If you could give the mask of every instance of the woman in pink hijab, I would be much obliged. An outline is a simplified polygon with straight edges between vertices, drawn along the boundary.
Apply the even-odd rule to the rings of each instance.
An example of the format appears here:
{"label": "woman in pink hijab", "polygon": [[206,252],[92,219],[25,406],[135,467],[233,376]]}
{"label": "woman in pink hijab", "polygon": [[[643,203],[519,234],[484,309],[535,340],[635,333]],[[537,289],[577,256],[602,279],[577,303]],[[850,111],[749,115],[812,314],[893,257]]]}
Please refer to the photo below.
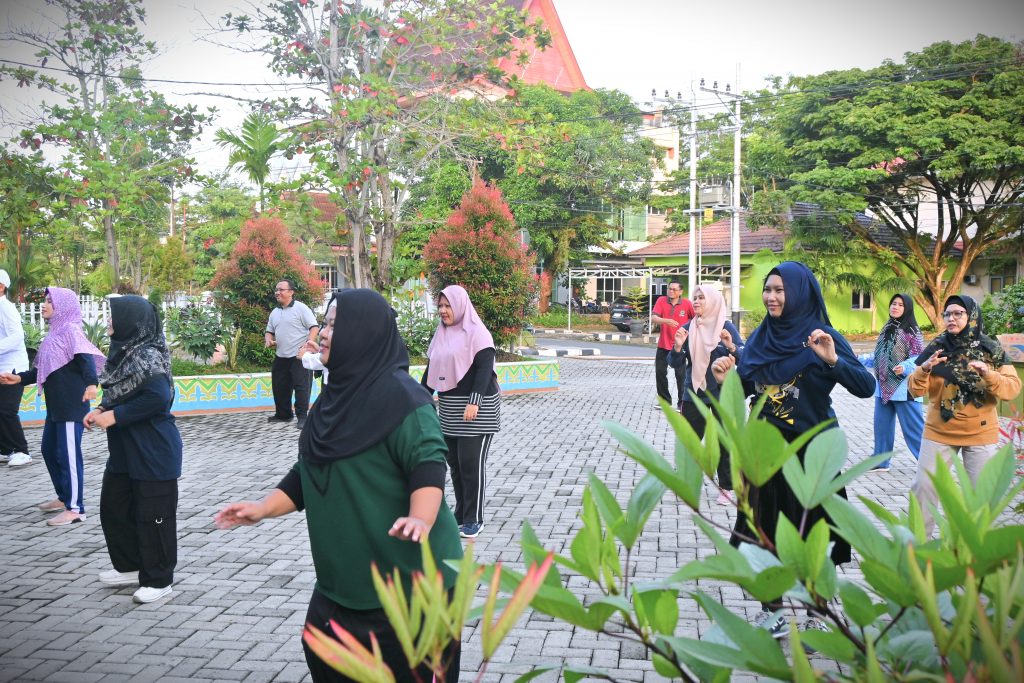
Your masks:
{"label": "woman in pink hijab", "polygon": [[82,522],[86,519],[83,490],[82,420],[89,411],[90,403],[97,395],[98,374],[104,367],[105,355],[83,336],[82,313],[77,293],[68,289],[50,286],[47,290],[41,316],[48,321],[49,329],[38,350],[34,366],[25,372],[0,374],[0,382],[7,384],[38,384],[43,392],[47,411],[42,438],[41,451],[58,498],[38,505],[42,512],[59,512],[47,521],[48,526],[61,526]]}
{"label": "woman in pink hijab", "polygon": [[[677,329],[667,361],[669,366],[675,368],[685,365],[684,393],[681,403],[681,412],[701,438],[705,430],[705,418],[696,405],[695,399],[710,407],[710,396],[719,397],[720,387],[711,370],[711,363],[724,356],[732,356],[738,363],[743,347],[743,341],[737,329],[728,319],[724,298],[718,289],[703,284],[694,288],[691,298],[696,318]],[[717,472],[720,492],[716,502],[722,506],[731,502],[728,492],[732,490],[731,468],[728,452],[722,448]]]}
{"label": "woman in pink hijab", "polygon": [[479,317],[465,289],[458,285],[450,285],[442,290],[437,302],[440,322],[427,351],[428,362],[421,381],[429,390],[438,392],[438,412],[448,451],[447,460],[451,473],[456,502],[454,513],[462,538],[475,538],[483,527],[486,478],[485,465],[492,438],[500,430],[500,392],[495,371],[496,351],[492,336]]}

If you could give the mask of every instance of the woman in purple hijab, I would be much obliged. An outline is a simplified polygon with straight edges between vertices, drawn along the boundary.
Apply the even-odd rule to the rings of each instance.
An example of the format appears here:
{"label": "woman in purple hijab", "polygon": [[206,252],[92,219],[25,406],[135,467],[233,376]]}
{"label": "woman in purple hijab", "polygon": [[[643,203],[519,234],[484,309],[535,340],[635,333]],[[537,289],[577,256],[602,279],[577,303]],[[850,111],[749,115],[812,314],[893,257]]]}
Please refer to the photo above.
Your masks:
{"label": "woman in purple hijab", "polygon": [[53,287],[47,289],[41,315],[49,323],[49,330],[38,350],[34,367],[22,373],[2,373],[0,381],[9,384],[37,384],[43,389],[47,412],[40,449],[58,498],[38,505],[42,512],[60,512],[46,522],[50,526],[62,526],[86,520],[83,491],[82,420],[88,412],[90,403],[97,395],[98,372],[102,370],[105,360],[103,353],[86,339],[82,327],[82,314],[77,293],[69,289]]}
{"label": "woman in purple hijab", "polygon": [[495,371],[496,349],[491,335],[477,313],[465,289],[458,285],[451,285],[442,290],[438,298],[439,325],[427,350],[428,362],[421,381],[427,388],[438,393],[438,412],[448,451],[447,460],[451,473],[456,502],[454,513],[462,538],[475,538],[483,527],[486,479],[485,466],[492,438],[500,428],[500,392]]}

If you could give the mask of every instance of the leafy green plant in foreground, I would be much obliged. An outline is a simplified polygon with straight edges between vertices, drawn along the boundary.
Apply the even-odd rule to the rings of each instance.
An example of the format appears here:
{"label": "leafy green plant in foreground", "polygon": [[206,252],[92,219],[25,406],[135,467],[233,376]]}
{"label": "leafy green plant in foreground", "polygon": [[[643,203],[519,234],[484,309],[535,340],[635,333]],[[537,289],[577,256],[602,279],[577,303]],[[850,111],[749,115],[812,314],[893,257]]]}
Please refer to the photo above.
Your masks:
{"label": "leafy green plant in foreground", "polygon": [[[734,372],[725,382],[715,415],[706,409],[707,425],[703,443],[682,417],[663,402],[663,410],[677,437],[671,461],[623,426],[606,423],[626,454],[648,471],[629,494],[624,508],[598,476],[591,474],[583,495],[580,525],[563,556],[547,551],[528,523],[522,528],[523,563],[532,567],[526,575],[496,566],[486,570],[492,602],[499,586],[521,597],[533,593],[531,608],[578,628],[641,644],[660,675],[685,681],[726,681],[734,669],[784,681],[1024,681],[1024,528],[1001,517],[1024,487],[1015,477],[1014,453],[1005,447],[985,467],[973,485],[957,461],[958,485],[949,471],[940,468],[933,478],[945,516],[937,514],[938,538],[927,538],[919,504],[912,495],[908,511],[893,511],[870,499],[860,498],[867,514],[836,492],[889,454],[871,457],[843,472],[848,448],[842,431],[823,424],[789,444],[774,426],[756,418],[763,402],[747,411],[740,382]],[[660,580],[631,583],[643,527],[667,490],[686,505],[716,553],[687,563]],[[828,557],[830,527],[824,520],[805,530],[806,520],[780,518],[773,545],[754,523],[749,486],[763,484],[780,470],[805,508],[824,505],[831,519],[831,529],[850,543],[858,555],[863,581],[839,575]],[[706,579],[740,586],[754,601],[783,601],[785,613],[795,616],[813,608],[827,625],[827,631],[799,631],[791,624],[791,655],[765,630],[753,626],[698,587]],[[408,632],[409,648],[418,653],[444,650],[436,633],[458,638],[453,607],[478,580],[480,569],[464,559],[453,603],[448,603],[420,577],[419,603],[388,612],[393,625],[440,623],[443,627]],[[730,452],[739,514],[746,515],[756,535],[734,547],[728,542],[731,531],[700,511],[705,476],[712,478],[718,465],[720,442]],[[680,597],[692,597],[715,624],[699,639],[677,635]],[[574,683],[585,677],[615,680],[611,673],[590,667],[562,666],[564,680]],[[489,616],[482,625],[486,659],[507,631],[489,630]],[[840,664],[838,670],[819,671],[803,645]],[[357,680],[377,681],[372,652],[364,651],[365,674],[351,670]],[[589,580],[585,600],[568,587],[570,574]],[[519,678],[524,682],[556,667],[545,665]],[[806,443],[803,464],[795,454]],[[437,575],[425,559],[426,576]]]}

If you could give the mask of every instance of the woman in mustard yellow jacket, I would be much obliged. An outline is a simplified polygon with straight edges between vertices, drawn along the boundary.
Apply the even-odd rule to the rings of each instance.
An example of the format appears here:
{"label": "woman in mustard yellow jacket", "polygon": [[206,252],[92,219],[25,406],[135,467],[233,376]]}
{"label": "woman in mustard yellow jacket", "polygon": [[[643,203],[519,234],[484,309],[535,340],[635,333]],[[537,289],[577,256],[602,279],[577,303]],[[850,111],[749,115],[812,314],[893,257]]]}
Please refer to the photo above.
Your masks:
{"label": "woman in mustard yellow jacket", "polygon": [[921,504],[928,534],[935,528],[931,509],[939,502],[930,474],[937,469],[940,455],[945,467],[951,467],[952,458],[959,452],[972,483],[976,481],[983,467],[996,453],[999,435],[997,400],[1012,400],[1020,392],[1021,382],[998,342],[983,333],[979,307],[971,297],[960,295],[947,298],[942,316],[946,329],[918,356],[918,366],[911,375],[908,388],[912,396],[928,396],[928,407],[917,472],[911,488]]}

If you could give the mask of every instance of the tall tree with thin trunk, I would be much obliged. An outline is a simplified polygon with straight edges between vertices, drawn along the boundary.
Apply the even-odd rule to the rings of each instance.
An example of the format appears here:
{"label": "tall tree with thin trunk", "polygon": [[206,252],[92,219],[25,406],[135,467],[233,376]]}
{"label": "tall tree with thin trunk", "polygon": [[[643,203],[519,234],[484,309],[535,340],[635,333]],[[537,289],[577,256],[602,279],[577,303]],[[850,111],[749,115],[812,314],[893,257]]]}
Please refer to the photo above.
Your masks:
{"label": "tall tree with thin trunk", "polygon": [[265,183],[270,170],[270,161],[274,155],[283,149],[283,136],[270,116],[264,112],[257,111],[249,114],[243,122],[239,135],[224,129],[217,130],[216,140],[219,145],[229,150],[228,167],[241,167],[251,181],[257,185],[259,193],[260,212],[265,213]]}

